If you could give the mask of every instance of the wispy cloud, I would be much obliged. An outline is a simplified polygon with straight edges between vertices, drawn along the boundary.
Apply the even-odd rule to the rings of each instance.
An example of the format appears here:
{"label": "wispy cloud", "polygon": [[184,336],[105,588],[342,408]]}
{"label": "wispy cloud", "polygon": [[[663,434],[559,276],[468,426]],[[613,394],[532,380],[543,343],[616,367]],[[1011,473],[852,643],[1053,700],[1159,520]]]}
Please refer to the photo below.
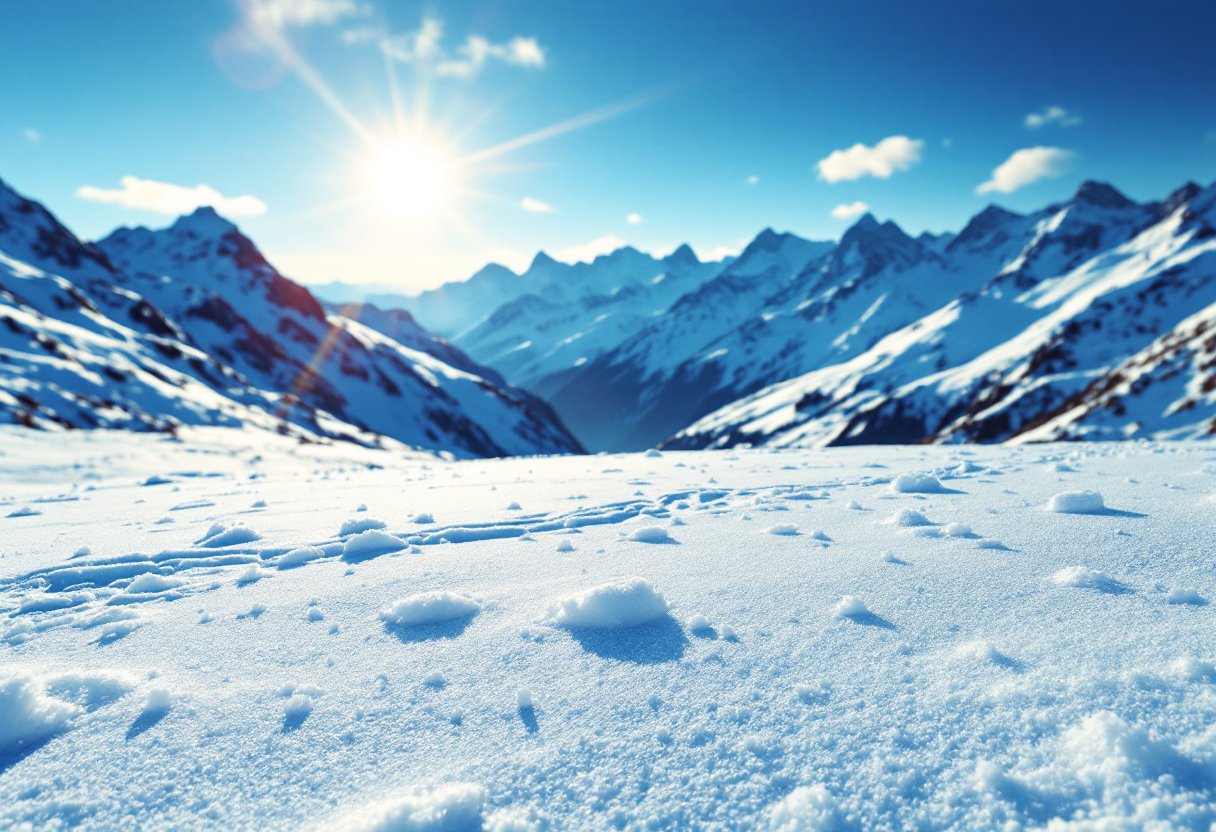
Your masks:
{"label": "wispy cloud", "polygon": [[1065,173],[1075,156],[1074,152],[1054,147],[1033,147],[1018,150],[993,171],[991,179],[976,187],[976,194],[982,194],[995,191],[1003,193],[1010,193],[1044,178],[1056,177]]}
{"label": "wispy cloud", "polygon": [[121,188],[105,189],[86,185],[78,188],[75,194],[79,199],[119,205],[123,207],[171,215],[189,214],[201,206],[211,206],[218,212],[230,217],[250,217],[266,213],[267,207],[263,201],[252,195],[226,197],[210,186],[201,184],[191,188],[178,185],[126,176],[120,180]]}
{"label": "wispy cloud", "polygon": [[1025,126],[1032,129],[1039,128],[1054,123],[1064,127],[1075,126],[1082,122],[1081,117],[1058,106],[1050,106],[1040,113],[1031,113],[1026,116],[1024,122]]}
{"label": "wispy cloud", "polygon": [[924,142],[899,135],[886,138],[872,147],[859,143],[845,150],[837,150],[817,163],[820,178],[828,182],[854,180],[868,175],[884,179],[889,178],[894,172],[907,170],[920,160]]}
{"label": "wispy cloud", "polygon": [[844,220],[859,216],[869,210],[869,205],[861,201],[857,201],[850,204],[843,203],[838,205],[830,212],[832,217],[839,219]]}
{"label": "wispy cloud", "polygon": [[716,246],[708,249],[701,257],[703,262],[717,262],[730,257],[735,257],[742,251],[746,244],[746,240],[737,245],[733,246]]}
{"label": "wispy cloud", "polygon": [[643,218],[640,214],[636,213],[630,213],[626,216],[625,220],[628,224],[635,225],[643,223]]}
{"label": "wispy cloud", "polygon": [[359,6],[352,0],[250,0],[246,5],[250,19],[260,24],[280,29],[290,27],[304,27],[320,25],[331,25],[340,19],[359,12]]}
{"label": "wispy cloud", "polygon": [[32,128],[26,128],[22,133],[25,139],[28,141],[36,143],[42,141],[42,136],[40,132]]}
{"label": "wispy cloud", "polygon": [[611,253],[627,245],[626,241],[618,236],[609,234],[595,239],[585,244],[565,248],[553,254],[554,259],[567,263],[590,262],[599,256]]}
{"label": "wispy cloud", "polygon": [[553,213],[555,209],[551,206],[539,200],[529,197],[524,197],[520,203],[520,207],[525,211],[532,213]]}
{"label": "wispy cloud", "polygon": [[755,175],[751,175],[746,178],[745,183],[749,185],[756,185],[759,181],[759,177]]}
{"label": "wispy cloud", "polygon": [[[443,23],[436,18],[425,18],[418,30],[397,36],[384,37],[379,41],[385,53],[395,60],[421,65],[438,75],[459,78],[473,78],[490,60],[527,68],[542,68],[545,63],[545,52],[535,38],[517,36],[499,45],[480,35],[469,35],[463,44],[457,48],[454,55],[448,53],[441,43],[443,38]],[[344,36],[348,43],[356,43],[371,39],[370,31],[365,28],[349,30]]]}

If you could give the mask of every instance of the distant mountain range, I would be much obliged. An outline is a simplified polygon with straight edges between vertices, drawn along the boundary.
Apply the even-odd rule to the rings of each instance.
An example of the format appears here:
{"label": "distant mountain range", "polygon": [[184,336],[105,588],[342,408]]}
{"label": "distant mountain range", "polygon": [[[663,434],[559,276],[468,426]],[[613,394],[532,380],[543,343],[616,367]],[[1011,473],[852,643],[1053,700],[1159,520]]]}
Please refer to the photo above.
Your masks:
{"label": "distant mountain range", "polygon": [[[566,265],[541,254],[522,275],[491,265],[470,279],[399,301],[426,328],[446,334],[471,357],[550,401],[566,425],[592,450],[632,450],[660,444],[677,449],[765,444],[817,445],[933,441],[997,441],[1016,438],[1207,434],[1210,420],[1206,340],[1216,294],[1212,208],[1216,187],[1184,186],[1159,203],[1137,204],[1106,183],[1085,182],[1070,200],[1024,216],[990,205],[956,234],[911,236],[866,214],[835,243],[810,241],[765,229],[732,261],[703,264],[687,246],[660,260],[627,247],[587,264]],[[1171,372],[1169,391],[1154,380]]]}
{"label": "distant mountain range", "polygon": [[956,234],[911,236],[866,214],[836,242],[815,242],[765,229],[734,259],[703,263],[687,245],[660,259],[627,247],[587,263],[565,264],[540,253],[522,275],[492,264],[469,279],[409,298],[340,282],[321,287],[325,301],[279,274],[235,226],[204,208],[162,230],[120,229],[95,245],[79,241],[42,207],[0,186],[0,418],[42,428],[106,427],[169,431],[179,424],[228,425],[374,444],[400,443],[468,456],[753,445],[821,446],[866,443],[1031,441],[1050,439],[1206,436],[1216,422],[1216,187],[1187,184],[1160,202],[1137,204],[1106,184],[1087,182],[1067,201],[1024,216],[990,205]]}
{"label": "distant mountain range", "polygon": [[[1137,204],[1106,185],[1085,183],[1071,201],[1024,217],[990,207],[939,252],[947,263],[980,262],[984,267],[969,269],[972,286],[901,325],[871,329],[850,356],[790,376],[708,414],[666,442],[667,447],[692,448],[755,445],[808,446],[908,442],[977,442],[1208,436],[1216,431],[1216,382],[1212,364],[1216,312],[1216,184],[1203,189],[1188,183],[1160,203]],[[847,339],[869,322],[858,318],[852,326],[832,329]]]}
{"label": "distant mountain range", "polygon": [[281,276],[237,228],[206,207],[162,230],[120,229],[95,245],[81,242],[43,207],[0,184],[0,419],[43,429],[106,428],[171,431],[180,425],[221,425],[298,435],[302,441],[341,439],[383,446],[409,445],[469,457],[582,451],[581,447],[544,402],[512,385],[444,341],[433,338],[402,312],[374,318],[377,328],[326,310],[308,290]]}

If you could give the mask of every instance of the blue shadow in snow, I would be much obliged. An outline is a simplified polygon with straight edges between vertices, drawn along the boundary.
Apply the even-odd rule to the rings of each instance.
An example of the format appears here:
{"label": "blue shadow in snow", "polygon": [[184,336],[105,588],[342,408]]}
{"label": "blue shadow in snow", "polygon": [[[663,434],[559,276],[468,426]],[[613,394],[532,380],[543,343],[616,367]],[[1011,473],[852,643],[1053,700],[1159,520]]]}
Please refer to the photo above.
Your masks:
{"label": "blue shadow in snow", "polygon": [[534,707],[530,706],[528,707],[519,709],[519,716],[525,727],[529,733],[535,733],[539,731],[539,726]]}
{"label": "blue shadow in snow", "polygon": [[896,625],[876,614],[868,612],[859,614],[843,616],[849,620],[861,625],[874,627],[891,630],[897,630]]}
{"label": "blue shadow in snow", "polygon": [[456,638],[463,634],[475,616],[468,616],[463,618],[433,624],[413,625],[406,625],[390,623],[385,623],[385,629],[404,643],[416,643],[428,641]]}
{"label": "blue shadow in snow", "polygon": [[24,744],[18,749],[0,753],[0,775],[4,774],[7,770],[49,743],[54,738],[55,734]]}
{"label": "blue shadow in snow", "polygon": [[286,734],[294,731],[301,727],[311,713],[309,712],[298,712],[285,715],[282,727],[282,733]]}
{"label": "blue shadow in snow", "polygon": [[170,709],[169,707],[159,709],[143,711],[133,722],[126,733],[125,739],[128,741],[138,736],[158,724],[169,713]]}
{"label": "blue shadow in snow", "polygon": [[689,642],[682,628],[668,615],[658,621],[633,627],[601,630],[593,629],[569,628],[570,635],[585,650],[601,657],[640,664],[658,664],[677,660],[683,657]]}

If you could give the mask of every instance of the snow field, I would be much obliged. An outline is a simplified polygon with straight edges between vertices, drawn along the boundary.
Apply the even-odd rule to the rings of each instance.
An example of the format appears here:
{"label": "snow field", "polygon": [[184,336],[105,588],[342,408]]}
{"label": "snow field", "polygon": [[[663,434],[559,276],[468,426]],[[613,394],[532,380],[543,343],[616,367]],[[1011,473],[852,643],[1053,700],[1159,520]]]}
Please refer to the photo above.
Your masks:
{"label": "snow field", "polygon": [[[1216,637],[1211,626],[1214,557],[1200,532],[1211,520],[1216,454],[1205,445],[999,448],[884,448],[877,468],[872,450],[694,453],[453,463],[364,456],[362,449],[247,445],[221,436],[191,444],[93,434],[0,445],[0,505],[39,505],[43,515],[0,519],[0,708],[0,731],[17,731],[19,746],[0,753],[0,825],[128,827],[511,829],[636,828],[1203,828],[1215,818]],[[340,527],[357,504],[370,503],[400,548],[348,555]],[[1066,475],[1069,488],[1100,490],[1110,514],[1045,513]],[[949,492],[891,492],[890,481],[905,471],[931,471]],[[213,525],[250,528],[259,539],[214,548],[200,544]],[[640,545],[628,535],[647,526],[669,529],[679,517],[679,545]],[[407,625],[429,608],[450,610],[457,598],[478,605],[464,617]],[[143,575],[181,583],[148,593],[131,591]],[[904,526],[883,522],[906,508],[934,525]],[[761,534],[797,517],[800,536]],[[492,486],[529,508],[508,515]],[[412,522],[419,505],[434,511],[425,531]],[[827,546],[804,531],[816,526],[831,533]],[[578,545],[573,555],[554,551],[563,537]],[[137,485],[155,474],[173,484]],[[1066,458],[1074,473],[1049,470]],[[78,500],[34,502],[73,493]]]}

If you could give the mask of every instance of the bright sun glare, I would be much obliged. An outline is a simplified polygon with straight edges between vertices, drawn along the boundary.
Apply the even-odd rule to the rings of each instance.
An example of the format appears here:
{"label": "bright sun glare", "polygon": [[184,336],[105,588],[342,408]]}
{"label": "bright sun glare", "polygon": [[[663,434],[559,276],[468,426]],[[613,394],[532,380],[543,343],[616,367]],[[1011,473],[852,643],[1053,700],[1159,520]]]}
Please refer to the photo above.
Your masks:
{"label": "bright sun glare", "polygon": [[374,148],[366,163],[364,174],[366,189],[382,207],[403,218],[419,218],[442,208],[450,199],[455,189],[452,163],[440,150],[424,141],[411,138],[398,138],[383,143]]}

